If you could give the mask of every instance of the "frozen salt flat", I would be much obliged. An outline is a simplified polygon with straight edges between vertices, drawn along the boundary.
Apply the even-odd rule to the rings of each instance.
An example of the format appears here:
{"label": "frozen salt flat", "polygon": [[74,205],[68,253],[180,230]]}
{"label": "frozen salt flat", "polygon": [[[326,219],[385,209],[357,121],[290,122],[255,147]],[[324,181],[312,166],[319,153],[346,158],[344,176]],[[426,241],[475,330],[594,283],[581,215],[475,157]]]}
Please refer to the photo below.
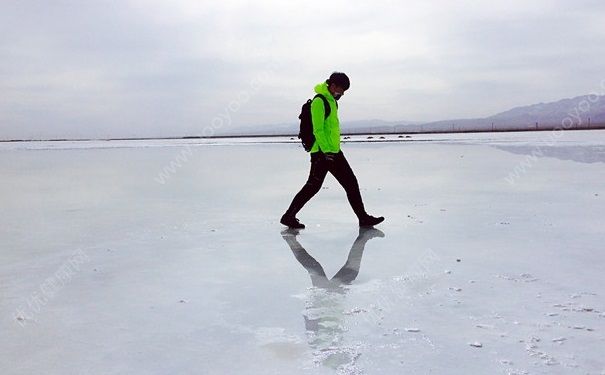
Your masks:
{"label": "frozen salt flat", "polygon": [[[308,155],[288,139],[219,141],[155,141],[16,143],[0,144],[0,374],[429,374],[605,374],[605,252],[605,131],[572,131],[553,136],[552,132],[415,136],[400,142],[347,142],[342,148],[358,177],[368,212],[388,218],[377,230],[360,232],[343,191],[332,177],[298,216],[308,227],[300,232],[286,231],[277,221],[308,175]],[[187,158],[166,169],[180,154]]]}

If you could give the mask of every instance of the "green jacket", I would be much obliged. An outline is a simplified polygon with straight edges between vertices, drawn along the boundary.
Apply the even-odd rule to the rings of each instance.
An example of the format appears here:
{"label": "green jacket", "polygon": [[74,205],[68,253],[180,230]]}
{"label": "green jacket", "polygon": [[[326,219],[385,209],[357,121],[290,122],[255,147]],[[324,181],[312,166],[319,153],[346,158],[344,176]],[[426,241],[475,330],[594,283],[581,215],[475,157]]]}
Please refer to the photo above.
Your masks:
{"label": "green jacket", "polygon": [[338,115],[338,110],[335,99],[329,91],[327,83],[323,82],[315,86],[315,92],[324,95],[327,100],[331,109],[329,117],[325,118],[325,107],[322,99],[318,97],[313,100],[311,106],[311,111],[313,127],[313,132],[316,140],[310,152],[313,153],[320,151],[324,152],[337,153],[340,151],[340,131]]}

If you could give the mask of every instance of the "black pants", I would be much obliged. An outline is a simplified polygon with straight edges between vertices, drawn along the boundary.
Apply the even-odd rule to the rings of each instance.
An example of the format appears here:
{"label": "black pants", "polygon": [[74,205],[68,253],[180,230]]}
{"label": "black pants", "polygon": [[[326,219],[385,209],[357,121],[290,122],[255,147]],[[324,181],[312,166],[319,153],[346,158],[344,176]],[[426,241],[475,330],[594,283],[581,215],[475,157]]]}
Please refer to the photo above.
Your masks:
{"label": "black pants", "polygon": [[300,191],[296,195],[286,213],[286,215],[295,216],[302,208],[320,189],[328,172],[330,172],[343,187],[347,195],[348,200],[354,212],[359,219],[367,216],[361,196],[357,179],[352,170],[342,151],[336,154],[334,159],[331,163],[325,159],[325,155],[320,151],[315,153],[311,153],[311,166],[309,176],[307,181]]}

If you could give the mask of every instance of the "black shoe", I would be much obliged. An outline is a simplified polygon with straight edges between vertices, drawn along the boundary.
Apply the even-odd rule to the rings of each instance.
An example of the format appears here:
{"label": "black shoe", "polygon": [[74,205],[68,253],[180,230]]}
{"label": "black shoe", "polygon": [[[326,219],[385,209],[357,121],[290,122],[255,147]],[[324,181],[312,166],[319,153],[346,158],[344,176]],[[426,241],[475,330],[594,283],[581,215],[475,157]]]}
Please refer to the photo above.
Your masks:
{"label": "black shoe", "polygon": [[359,226],[362,227],[370,227],[378,224],[384,221],[386,219],[383,217],[376,217],[369,215],[367,215],[367,216],[361,219],[359,219]]}
{"label": "black shoe", "polygon": [[285,215],[280,219],[280,223],[290,228],[301,229],[305,228],[305,225],[299,222],[300,221],[293,216],[287,216]]}

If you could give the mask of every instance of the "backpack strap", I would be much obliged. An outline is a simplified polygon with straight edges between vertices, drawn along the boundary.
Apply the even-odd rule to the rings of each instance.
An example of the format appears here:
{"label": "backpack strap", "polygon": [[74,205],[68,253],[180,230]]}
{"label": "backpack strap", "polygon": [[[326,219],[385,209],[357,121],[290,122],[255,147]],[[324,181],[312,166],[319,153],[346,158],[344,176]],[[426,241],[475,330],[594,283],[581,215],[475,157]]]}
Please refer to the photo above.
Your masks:
{"label": "backpack strap", "polygon": [[331,108],[327,99],[323,94],[316,94],[313,99],[320,97],[322,100],[324,104],[325,115],[324,118],[326,118],[330,115],[331,111]]}

